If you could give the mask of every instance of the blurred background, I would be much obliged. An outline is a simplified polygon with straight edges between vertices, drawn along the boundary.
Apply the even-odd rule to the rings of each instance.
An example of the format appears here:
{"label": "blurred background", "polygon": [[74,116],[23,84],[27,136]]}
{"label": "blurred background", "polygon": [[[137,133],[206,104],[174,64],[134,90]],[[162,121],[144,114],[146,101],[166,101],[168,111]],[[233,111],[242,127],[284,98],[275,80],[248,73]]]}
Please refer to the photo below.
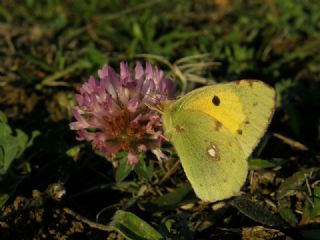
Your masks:
{"label": "blurred background", "polygon": [[[0,239],[123,239],[123,235],[133,239],[157,239],[158,234],[170,239],[260,239],[278,237],[316,239],[319,233],[320,198],[319,175],[320,147],[319,141],[320,127],[320,2],[316,0],[251,0],[220,0],[176,1],[160,0],[140,1],[136,0],[72,1],[49,0],[45,1],[27,0],[16,1],[1,0],[0,7]],[[116,170],[104,157],[92,151],[90,145],[76,141],[74,132],[69,130],[69,124],[72,120],[71,108],[75,103],[75,94],[90,75],[96,76],[98,70],[106,63],[119,71],[119,61],[127,61],[132,67],[136,60],[148,61],[159,66],[177,84],[178,96],[203,85],[242,79],[260,79],[275,87],[277,94],[277,108],[269,131],[250,159],[250,171],[247,183],[244,188],[247,198],[231,203],[206,204],[197,200],[189,186],[180,165],[176,165],[177,158],[168,142],[163,149],[171,154],[170,160],[162,166],[154,157],[147,156],[142,166],[136,172],[129,169]],[[133,213],[150,231],[151,237],[142,238],[143,234],[136,226],[123,224],[121,216],[113,216],[120,209]],[[105,228],[114,217],[113,229]],[[256,216],[252,212],[259,212],[268,222]]]}

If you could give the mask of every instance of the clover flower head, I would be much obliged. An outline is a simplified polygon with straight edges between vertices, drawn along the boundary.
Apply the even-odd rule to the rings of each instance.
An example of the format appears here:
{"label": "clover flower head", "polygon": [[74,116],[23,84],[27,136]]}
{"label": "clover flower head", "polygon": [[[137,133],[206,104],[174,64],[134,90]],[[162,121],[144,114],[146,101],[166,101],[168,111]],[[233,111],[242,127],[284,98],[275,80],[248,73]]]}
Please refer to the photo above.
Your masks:
{"label": "clover flower head", "polygon": [[157,111],[153,110],[151,106],[155,106],[161,101],[174,98],[175,92],[175,87],[172,81],[164,77],[164,72],[146,62],[145,69],[140,62],[136,62],[134,70],[130,69],[125,61],[120,64],[120,74],[117,74],[111,66],[105,65],[98,73],[98,79],[91,76],[82,86],[80,90],[80,94],[76,95],[76,104],[72,110],[75,121],[70,124],[70,128],[76,131],[77,135],[77,140],[91,142],[93,148],[104,153],[107,158],[111,158],[121,151],[126,151],[128,154],[128,162],[134,166],[138,161],[137,153],[144,152],[150,150],[159,158],[165,158],[165,156],[159,149],[163,141],[163,132],[161,116]]}

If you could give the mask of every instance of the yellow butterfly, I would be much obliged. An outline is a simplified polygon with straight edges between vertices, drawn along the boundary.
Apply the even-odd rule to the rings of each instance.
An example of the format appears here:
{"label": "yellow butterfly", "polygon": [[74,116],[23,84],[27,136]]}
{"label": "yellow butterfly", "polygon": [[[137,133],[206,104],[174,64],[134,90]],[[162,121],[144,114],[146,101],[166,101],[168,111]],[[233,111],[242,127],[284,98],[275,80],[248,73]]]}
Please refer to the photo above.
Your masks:
{"label": "yellow butterfly", "polygon": [[247,159],[263,135],[273,115],[275,107],[275,90],[259,80],[241,80],[239,81],[203,87],[192,91],[174,102],[165,103],[162,116],[165,134],[172,142],[180,158],[183,168],[197,196],[204,201],[214,202],[231,197],[237,194],[246,179],[248,166]]}

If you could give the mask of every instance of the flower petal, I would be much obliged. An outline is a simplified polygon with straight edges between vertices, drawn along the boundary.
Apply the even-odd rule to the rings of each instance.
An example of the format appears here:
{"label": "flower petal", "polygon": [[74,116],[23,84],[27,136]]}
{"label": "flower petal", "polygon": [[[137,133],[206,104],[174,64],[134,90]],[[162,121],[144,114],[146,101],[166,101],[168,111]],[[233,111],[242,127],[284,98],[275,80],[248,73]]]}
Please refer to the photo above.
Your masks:
{"label": "flower petal", "polygon": [[153,151],[159,159],[166,157],[159,149],[164,139],[163,137],[162,121],[160,115],[152,107],[148,107],[159,103],[159,101],[166,100],[174,96],[175,86],[171,80],[164,78],[164,72],[148,63],[143,67],[141,63],[137,61],[134,69],[129,68],[128,63],[124,62],[120,63],[120,74],[117,74],[110,66],[104,65],[102,69],[98,71],[98,80],[91,76],[82,86],[80,90],[80,94],[76,95],[76,106],[73,107],[72,111],[75,121],[70,124],[70,129],[75,130],[79,141],[90,141],[93,148],[103,152],[107,157],[111,157],[120,151],[124,151],[128,153],[128,162],[134,166],[138,161],[137,153],[149,150]]}
{"label": "flower petal", "polygon": [[129,152],[128,155],[128,161],[130,165],[135,166],[138,162],[139,161],[136,155],[131,152]]}

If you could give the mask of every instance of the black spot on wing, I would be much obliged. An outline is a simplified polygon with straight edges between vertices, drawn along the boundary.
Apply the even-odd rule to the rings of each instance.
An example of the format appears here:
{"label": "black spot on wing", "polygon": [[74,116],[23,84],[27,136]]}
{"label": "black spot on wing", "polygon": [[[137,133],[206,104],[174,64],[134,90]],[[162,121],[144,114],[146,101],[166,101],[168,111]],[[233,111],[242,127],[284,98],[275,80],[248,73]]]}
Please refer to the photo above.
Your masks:
{"label": "black spot on wing", "polygon": [[220,104],[220,98],[219,97],[215,95],[212,99],[212,103],[216,106],[219,106]]}
{"label": "black spot on wing", "polygon": [[238,129],[237,132],[239,135],[242,135],[243,131],[240,129]]}

